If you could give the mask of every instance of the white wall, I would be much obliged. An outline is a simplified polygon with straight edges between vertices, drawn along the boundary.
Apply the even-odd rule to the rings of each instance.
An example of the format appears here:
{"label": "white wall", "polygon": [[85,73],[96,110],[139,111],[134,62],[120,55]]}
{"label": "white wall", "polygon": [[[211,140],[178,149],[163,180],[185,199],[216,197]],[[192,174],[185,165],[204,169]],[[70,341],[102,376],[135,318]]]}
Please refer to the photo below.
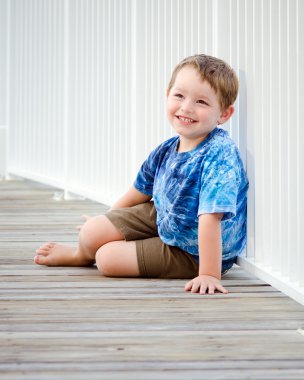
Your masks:
{"label": "white wall", "polygon": [[304,210],[303,203],[303,130],[300,126],[300,107],[303,102],[304,62],[304,0],[57,0],[12,0],[8,2],[10,16],[8,20],[9,30],[9,149],[8,172],[43,181],[109,204],[130,186],[142,161],[151,149],[173,134],[165,118],[165,91],[173,67],[185,56],[201,52],[215,55],[228,61],[235,69],[240,77],[241,87],[234,118],[225,126],[239,146],[250,180],[248,211],[248,241],[247,258],[242,264],[268,281],[291,290],[292,296],[304,303],[304,252],[300,236],[303,229],[303,221],[300,217]]}
{"label": "white wall", "polygon": [[0,179],[5,176],[6,170],[6,156],[7,152],[6,148],[7,142],[7,114],[6,110],[7,106],[7,96],[6,92],[7,88],[6,83],[7,78],[6,74],[7,62],[7,32],[6,34],[7,26],[7,4],[6,0],[0,0]]}

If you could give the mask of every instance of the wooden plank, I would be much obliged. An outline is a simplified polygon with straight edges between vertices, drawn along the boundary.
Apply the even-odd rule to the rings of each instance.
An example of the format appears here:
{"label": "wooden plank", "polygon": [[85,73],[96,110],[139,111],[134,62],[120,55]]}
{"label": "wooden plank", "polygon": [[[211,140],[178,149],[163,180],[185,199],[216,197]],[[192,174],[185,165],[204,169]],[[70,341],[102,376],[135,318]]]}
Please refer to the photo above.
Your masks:
{"label": "wooden plank", "polygon": [[[39,289],[54,289],[58,288],[62,289],[73,288],[73,289],[78,288],[84,289],[85,288],[94,288],[103,289],[108,287],[113,288],[121,287],[122,285],[121,281],[117,281],[109,278],[105,282],[105,277],[102,277],[97,281],[93,279],[90,281],[82,280],[81,276],[78,282],[73,281],[74,275],[70,282],[56,280],[52,282],[49,282],[49,278],[40,277]],[[128,288],[145,288],[152,284],[154,288],[161,289],[166,288],[173,289],[171,288],[179,289],[184,286],[185,280],[176,280],[166,281],[168,280],[150,282],[146,281],[138,281],[135,283],[134,279],[124,279],[123,284],[124,289]],[[20,276],[19,281],[0,283],[0,289],[36,289],[37,285],[36,276],[32,280],[28,279],[26,280]],[[252,280],[244,280],[241,284],[233,280],[224,280],[226,285],[237,287],[244,286],[249,286],[254,290],[258,287],[274,289],[266,284],[266,285],[262,282],[256,282]]]}
{"label": "wooden plank", "polygon": [[[261,370],[265,370],[270,369],[274,370],[281,369],[287,369],[291,367],[295,369],[304,369],[304,364],[303,360],[291,360],[287,362],[279,360],[271,360],[260,360],[253,361],[241,360],[236,360],[235,362],[227,361],[206,361],[202,360],[198,361],[178,361],[160,360],[156,362],[152,361],[115,362],[116,371],[130,371],[134,369],[134,365],[141,370],[161,370],[165,371],[196,370],[226,370],[237,369],[241,370],[248,369],[253,369],[257,368]],[[30,369],[38,371],[54,371],[58,369],[69,371],[83,371],[87,370],[88,366],[97,371],[111,371],[113,368],[113,361],[92,361],[73,362],[73,364],[64,362],[59,362],[49,363],[45,362],[35,363],[19,363],[17,368],[21,371],[29,371]],[[7,364],[0,364],[0,370],[12,371],[16,371],[16,368],[11,363]]]}
{"label": "wooden plank", "polygon": [[[12,358],[19,362],[26,362],[31,360],[39,353],[39,360],[48,362],[55,361],[67,361],[96,360],[101,354],[104,360],[119,361],[144,360],[148,357],[154,361],[161,357],[164,360],[206,360],[215,360],[219,357],[223,360],[233,360],[240,355],[240,345],[242,349],[241,356],[243,360],[261,360],[266,357],[272,360],[302,360],[304,353],[304,339],[295,331],[285,330],[269,331],[198,331],[175,331],[172,335],[171,331],[131,331],[108,332],[104,331],[88,332],[58,332],[54,331],[48,332],[0,332],[1,345],[3,349],[0,352],[0,360],[5,362]],[[176,342],[180,344],[172,344],[172,338]]]}
{"label": "wooden plank", "polygon": [[[0,331],[12,332],[23,331],[49,331],[53,329],[57,331],[118,331],[147,331],[147,318],[137,318],[135,315],[122,318],[111,318],[111,316],[103,317],[94,316],[90,318],[87,316],[80,317],[76,320],[69,317],[69,315],[65,316],[50,317],[49,321],[42,320],[41,316],[32,316],[30,320],[21,318],[8,321],[3,318],[3,323],[0,317]],[[212,331],[232,331],[269,330],[297,330],[303,322],[303,317],[296,316],[289,320],[287,315],[284,319],[274,319],[272,315],[263,315],[260,319],[252,320],[249,314],[247,317],[240,314],[236,314],[228,320],[224,318],[215,320],[205,318],[193,317],[190,321],[174,319],[171,318],[169,322],[165,319],[157,316],[149,319],[149,331],[171,331],[173,335],[175,331],[197,331],[199,325],[205,330]],[[136,325],[132,322],[136,319]]]}
{"label": "wooden plank", "polygon": [[206,370],[194,370],[190,369],[184,370],[157,370],[158,362],[154,365],[154,369],[148,370],[133,369],[133,370],[124,369],[120,371],[112,370],[94,370],[94,365],[92,369],[91,363],[87,364],[86,369],[79,371],[72,370],[68,371],[52,370],[34,373],[30,372],[25,373],[20,371],[5,373],[6,379],[12,380],[16,379],[21,380],[52,380],[55,378],[61,379],[68,378],[66,379],[82,380],[88,377],[93,380],[107,379],[108,380],[120,380],[118,379],[131,380],[137,379],[146,380],[157,380],[159,379],[176,380],[189,378],[193,380],[209,379],[218,380],[242,380],[246,379],[265,380],[303,380],[303,370],[295,369],[284,369],[278,370],[277,368],[265,369],[226,370],[228,369],[220,370],[216,369]]}

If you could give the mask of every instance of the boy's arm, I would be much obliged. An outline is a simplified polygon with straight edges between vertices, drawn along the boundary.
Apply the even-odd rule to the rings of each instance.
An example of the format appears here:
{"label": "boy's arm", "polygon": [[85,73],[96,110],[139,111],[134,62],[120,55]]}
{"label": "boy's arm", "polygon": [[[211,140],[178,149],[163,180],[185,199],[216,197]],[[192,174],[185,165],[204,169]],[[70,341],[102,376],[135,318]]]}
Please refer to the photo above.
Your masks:
{"label": "boy's arm", "polygon": [[[118,199],[110,209],[111,210],[125,207],[129,207],[134,206],[141,203],[144,203],[150,200],[152,197],[139,192],[133,185],[122,197]],[[84,215],[82,216],[85,221],[85,222],[92,218],[88,215]],[[84,225],[79,225],[75,228],[80,232],[83,226]]]}
{"label": "boy's arm", "polygon": [[221,237],[221,221],[223,214],[219,213],[212,214],[206,214],[200,215],[199,220],[198,236],[199,244],[199,275],[185,285],[185,289],[194,293],[206,294],[207,290],[209,294],[213,294],[216,289],[224,293],[229,293],[220,283],[221,275],[222,244]]}
{"label": "boy's arm", "polygon": [[149,196],[140,192],[132,185],[132,187],[120,198],[112,205],[111,210],[121,208],[134,206],[138,204],[144,203],[148,201],[153,197]]}

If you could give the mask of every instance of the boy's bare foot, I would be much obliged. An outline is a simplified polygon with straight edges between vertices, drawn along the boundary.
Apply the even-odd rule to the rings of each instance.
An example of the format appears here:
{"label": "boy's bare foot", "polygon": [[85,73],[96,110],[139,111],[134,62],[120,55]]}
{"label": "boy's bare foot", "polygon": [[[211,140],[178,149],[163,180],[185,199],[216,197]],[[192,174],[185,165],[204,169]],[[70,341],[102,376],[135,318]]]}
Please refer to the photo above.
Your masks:
{"label": "boy's bare foot", "polygon": [[67,245],[49,242],[40,247],[40,248],[36,250],[37,255],[34,258],[34,262],[39,265],[56,266],[81,266],[88,265],[87,261],[80,258],[75,247],[67,246]]}

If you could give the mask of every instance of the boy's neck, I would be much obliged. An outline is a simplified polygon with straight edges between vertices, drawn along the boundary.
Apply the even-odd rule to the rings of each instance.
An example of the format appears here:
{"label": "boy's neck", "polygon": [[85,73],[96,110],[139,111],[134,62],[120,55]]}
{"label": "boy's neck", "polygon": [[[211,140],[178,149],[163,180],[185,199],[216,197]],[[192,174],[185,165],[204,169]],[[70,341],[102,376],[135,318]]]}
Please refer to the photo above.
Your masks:
{"label": "boy's neck", "polygon": [[205,136],[195,140],[190,140],[186,139],[182,136],[179,136],[179,142],[177,152],[180,153],[188,152],[195,149],[201,142],[205,140],[209,133],[205,135]]}

